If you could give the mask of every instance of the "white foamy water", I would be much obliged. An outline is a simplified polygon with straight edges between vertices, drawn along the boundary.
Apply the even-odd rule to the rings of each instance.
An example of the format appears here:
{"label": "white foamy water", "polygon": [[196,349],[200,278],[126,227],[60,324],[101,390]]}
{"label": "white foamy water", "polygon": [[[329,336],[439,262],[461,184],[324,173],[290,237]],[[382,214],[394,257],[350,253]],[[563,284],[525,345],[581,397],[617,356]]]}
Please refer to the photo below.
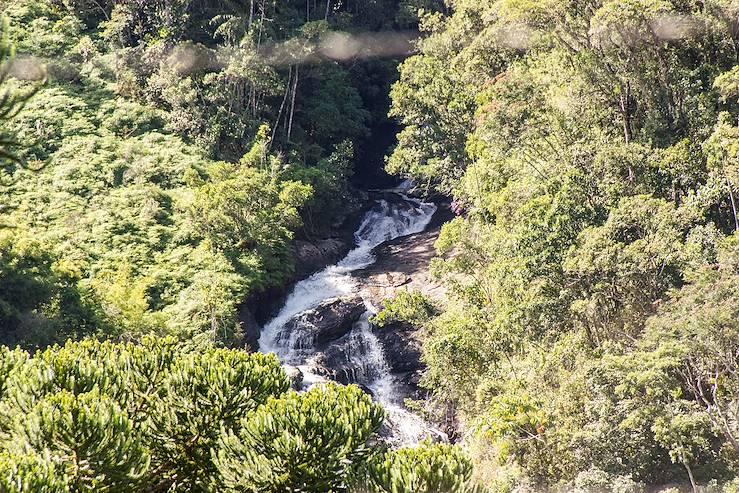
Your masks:
{"label": "white foamy water", "polygon": [[[304,375],[304,384],[308,386],[327,381],[326,377],[315,373],[314,359],[321,353],[314,345],[310,331],[297,330],[295,323],[307,323],[300,318],[305,312],[330,299],[358,292],[358,283],[351,273],[373,264],[376,260],[372,250],[386,241],[424,231],[436,210],[436,205],[399,195],[403,200],[391,201],[381,200],[367,213],[355,234],[356,247],[341,261],[296,284],[278,314],[262,328],[259,344],[261,352],[275,352],[282,362],[300,368]],[[392,443],[396,445],[413,445],[431,435],[441,435],[429,427],[422,419],[403,408],[397,385],[391,373],[380,342],[374,333],[367,318],[377,310],[365,299],[367,310],[347,335],[331,343],[339,356],[342,368],[334,369],[341,373],[342,380],[363,385],[371,390],[374,397],[387,411],[390,428],[393,432]]]}

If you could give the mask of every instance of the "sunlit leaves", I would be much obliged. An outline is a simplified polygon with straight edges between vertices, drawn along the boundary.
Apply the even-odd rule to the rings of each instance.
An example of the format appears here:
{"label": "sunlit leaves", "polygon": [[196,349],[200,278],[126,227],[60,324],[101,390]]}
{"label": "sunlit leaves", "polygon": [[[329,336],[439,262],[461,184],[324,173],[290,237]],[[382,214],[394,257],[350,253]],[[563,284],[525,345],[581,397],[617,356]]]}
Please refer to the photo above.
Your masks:
{"label": "sunlit leaves", "polygon": [[472,471],[472,465],[470,461],[458,448],[440,444],[422,444],[419,448],[390,451],[374,460],[368,467],[368,482],[371,486],[371,490],[380,493],[400,493],[410,491],[425,493],[447,492],[452,493],[471,493],[476,491],[471,481]]}
{"label": "sunlit leaves", "polygon": [[372,402],[370,397],[355,386],[343,388],[330,384],[324,387],[317,387],[303,394],[291,393],[284,398],[271,400],[256,412],[242,420],[240,433],[227,435],[222,442],[222,450],[218,455],[216,463],[227,487],[236,491],[263,491],[276,493],[280,491],[309,492],[340,491],[346,487],[352,468],[361,463],[370,451],[368,440],[372,437],[382,423],[384,413],[380,406]]}

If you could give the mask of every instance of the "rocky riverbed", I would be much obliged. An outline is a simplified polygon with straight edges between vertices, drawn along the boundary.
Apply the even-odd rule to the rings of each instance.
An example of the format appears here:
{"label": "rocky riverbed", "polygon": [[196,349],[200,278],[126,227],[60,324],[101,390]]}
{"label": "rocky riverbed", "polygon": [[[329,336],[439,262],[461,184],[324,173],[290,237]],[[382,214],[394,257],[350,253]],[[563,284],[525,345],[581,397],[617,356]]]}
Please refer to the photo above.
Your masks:
{"label": "rocky riverbed", "polygon": [[432,279],[429,273],[429,264],[436,253],[434,245],[443,225],[454,217],[447,203],[438,203],[438,208],[425,231],[396,239],[383,244],[374,250],[376,261],[365,269],[355,272],[355,277],[359,279],[362,285],[362,296],[379,306],[386,299],[394,297],[399,290],[417,290],[439,301],[443,300],[445,293],[443,287]]}
{"label": "rocky riverbed", "polygon": [[[395,239],[382,245],[373,250],[377,260],[370,267],[354,272],[353,277],[358,280],[360,295],[354,294],[328,299],[289,323],[292,328],[291,332],[303,331],[302,340],[312,341],[318,352],[311,362],[311,371],[327,379],[345,383],[357,381],[356,371],[361,371],[352,360],[352,354],[362,350],[350,332],[366,310],[366,299],[379,310],[385,300],[394,297],[400,290],[417,290],[441,301],[444,295],[444,289],[430,277],[429,264],[435,253],[434,244],[444,223],[454,216],[445,204],[440,204],[426,231]],[[418,385],[423,368],[421,361],[421,343],[417,328],[403,322],[395,322],[382,327],[372,327],[372,332],[382,346],[390,374],[394,377],[400,393],[413,398],[422,398]]]}
{"label": "rocky riverbed", "polygon": [[[395,239],[382,245],[375,250],[376,262],[367,268],[354,273],[361,283],[361,295],[379,309],[386,299],[392,299],[400,290],[417,290],[443,303],[445,293],[444,288],[432,278],[429,272],[429,264],[436,253],[434,245],[443,225],[454,217],[447,203],[438,203],[438,209],[424,232]],[[394,322],[381,327],[374,327],[373,331],[383,347],[391,372],[395,376],[398,383],[404,387],[400,391],[409,397],[418,398],[422,397],[418,385],[423,368],[420,358],[421,354],[421,343],[417,328],[402,322]]]}
{"label": "rocky riverbed", "polygon": [[[380,373],[389,374],[397,395],[416,398],[422,397],[418,384],[423,367],[420,361],[421,345],[416,328],[404,323],[393,323],[380,328],[367,324],[368,307],[381,309],[385,299],[392,298],[401,290],[418,290],[436,299],[442,300],[445,292],[429,275],[429,265],[435,254],[434,244],[444,223],[454,217],[446,204],[437,203],[437,208],[423,232],[407,235],[383,243],[371,250],[376,260],[368,267],[351,272],[355,283],[351,293],[326,299],[286,321],[275,344],[293,348],[293,354],[300,354],[304,345],[312,354],[301,369],[310,373],[312,381],[324,379],[345,383],[357,383],[377,378],[378,365],[384,368]],[[331,237],[314,240],[298,240],[295,244],[297,264],[296,281],[337,262],[354,244],[354,234],[359,220],[349,216],[342,227],[337,227]],[[292,289],[292,284],[281,293],[271,293],[242,307],[241,320],[247,336],[247,344],[254,349],[258,348],[259,330],[265,316],[275,312],[269,308],[285,303],[283,294]],[[358,206],[355,215],[361,219],[376,200],[407,208],[407,201],[395,193],[374,193],[369,196],[368,206]],[[294,367],[294,380],[298,386],[303,376],[300,369]],[[373,360],[379,342],[381,363]],[[359,326],[367,327],[364,332],[355,330]]]}

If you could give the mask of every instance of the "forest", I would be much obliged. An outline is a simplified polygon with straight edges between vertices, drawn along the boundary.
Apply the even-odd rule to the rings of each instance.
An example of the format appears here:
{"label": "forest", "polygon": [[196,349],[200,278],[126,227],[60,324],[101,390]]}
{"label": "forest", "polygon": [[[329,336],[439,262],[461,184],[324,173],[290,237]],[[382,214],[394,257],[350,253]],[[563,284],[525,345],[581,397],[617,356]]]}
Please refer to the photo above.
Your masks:
{"label": "forest", "polygon": [[[610,493],[739,493],[739,0],[0,0],[0,493],[61,492]],[[450,208],[428,270],[443,297],[408,288],[385,301],[370,323],[378,333],[395,324],[413,328],[420,340],[420,389],[404,404],[447,437],[396,448],[386,439],[391,415],[366,387],[330,382],[303,391],[275,354],[261,354],[246,332],[244,307],[285,295],[305,271],[295,245],[326,239],[352,220],[369,194],[407,180],[419,200]]]}

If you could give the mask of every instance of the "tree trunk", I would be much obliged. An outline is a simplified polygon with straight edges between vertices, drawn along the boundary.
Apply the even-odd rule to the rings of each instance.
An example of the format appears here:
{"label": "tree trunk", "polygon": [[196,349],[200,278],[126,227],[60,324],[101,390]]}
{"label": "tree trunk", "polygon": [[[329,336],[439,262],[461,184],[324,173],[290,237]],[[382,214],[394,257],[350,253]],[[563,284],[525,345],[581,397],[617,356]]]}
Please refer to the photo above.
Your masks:
{"label": "tree trunk", "polygon": [[249,29],[251,29],[253,21],[254,5],[254,0],[250,0],[250,7],[249,14],[248,25]]}
{"label": "tree trunk", "polygon": [[287,141],[290,142],[293,121],[295,105],[297,88],[298,84],[299,75],[298,71],[299,67],[297,64],[295,67],[295,74],[294,78],[293,89],[290,114],[287,133]]}
{"label": "tree trunk", "polygon": [[719,416],[722,418],[722,426],[721,426],[724,435],[737,453],[739,455],[739,442],[736,438],[727,420],[723,416]]}
{"label": "tree trunk", "polygon": [[262,0],[260,8],[261,12],[260,13],[260,20],[258,37],[257,44],[257,50],[259,50],[261,45],[261,40],[263,31],[265,15],[266,15],[265,0]]}
{"label": "tree trunk", "polygon": [[737,208],[734,196],[733,189],[733,185],[727,177],[726,181],[732,208],[735,225],[735,231],[739,231],[739,219],[737,216]]}
{"label": "tree trunk", "polygon": [[256,118],[258,111],[259,104],[258,103],[258,97],[259,97],[256,86],[252,84],[252,92],[251,96],[252,112],[253,117]]}
{"label": "tree trunk", "polygon": [[688,474],[689,479],[692,487],[693,493],[698,493],[698,487],[695,481],[692,470],[687,460],[683,460],[683,464]]}
{"label": "tree trunk", "polygon": [[278,112],[277,118],[274,124],[271,137],[270,144],[273,142],[275,137],[284,108],[290,91],[290,87],[292,80],[292,66],[290,66],[289,69],[288,81],[286,87],[285,93]]}
{"label": "tree trunk", "polygon": [[110,21],[110,17],[105,9],[98,0],[93,0],[93,2],[98,8],[102,13],[106,20],[106,21]]}
{"label": "tree trunk", "polygon": [[328,21],[327,20],[329,15],[330,7],[331,0],[327,0],[326,3],[326,7],[324,20]]}

